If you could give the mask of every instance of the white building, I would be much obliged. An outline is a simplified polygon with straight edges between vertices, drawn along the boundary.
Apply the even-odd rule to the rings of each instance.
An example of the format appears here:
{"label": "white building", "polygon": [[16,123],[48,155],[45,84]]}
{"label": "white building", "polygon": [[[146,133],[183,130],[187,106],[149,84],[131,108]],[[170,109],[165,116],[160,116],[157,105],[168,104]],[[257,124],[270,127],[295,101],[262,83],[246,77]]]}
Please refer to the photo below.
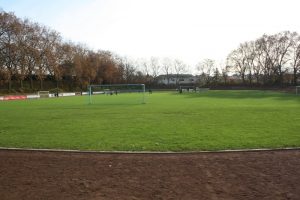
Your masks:
{"label": "white building", "polygon": [[197,77],[190,74],[170,74],[168,75],[161,75],[156,78],[156,80],[158,84],[169,85],[177,85],[175,84],[184,85],[188,85],[188,84],[192,85],[196,84],[196,83],[198,79]]}

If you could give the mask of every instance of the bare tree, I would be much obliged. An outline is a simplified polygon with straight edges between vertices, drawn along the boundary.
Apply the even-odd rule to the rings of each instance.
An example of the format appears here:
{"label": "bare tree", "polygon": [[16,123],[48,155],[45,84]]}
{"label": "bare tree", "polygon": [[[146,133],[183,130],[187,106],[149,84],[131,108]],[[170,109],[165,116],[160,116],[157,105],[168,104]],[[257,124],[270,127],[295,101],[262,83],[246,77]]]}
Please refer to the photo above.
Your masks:
{"label": "bare tree", "polygon": [[245,79],[247,70],[247,61],[246,52],[246,48],[245,44],[241,44],[238,49],[232,51],[227,58],[227,62],[229,66],[230,66],[238,73],[241,78],[243,82],[244,83],[245,83]]}
{"label": "bare tree", "polygon": [[291,49],[292,49],[291,56],[291,63],[290,61],[291,68],[293,72],[293,84],[296,85],[297,85],[298,75],[300,72],[300,36],[296,33],[294,33],[293,36],[293,43]]}
{"label": "bare tree", "polygon": [[214,68],[213,73],[213,82],[215,85],[219,85],[218,84],[220,81],[221,75],[219,70],[216,66],[216,68]]}
{"label": "bare tree", "polygon": [[152,76],[154,79],[159,75],[161,66],[160,67],[159,59],[156,57],[151,57],[150,60],[150,65]]}
{"label": "bare tree", "polygon": [[172,72],[172,65],[173,67],[172,60],[169,58],[165,57],[164,59],[163,57],[162,64],[162,68],[163,72],[166,76],[167,78],[167,82],[169,86],[170,79],[170,75]]}
{"label": "bare tree", "polygon": [[277,41],[276,42],[274,53],[276,54],[276,58],[275,63],[274,72],[277,76],[276,75],[278,84],[282,84],[283,78],[284,73],[287,71],[287,67],[286,65],[290,58],[291,48],[293,44],[293,38],[292,35],[294,34],[288,31],[284,31],[286,32],[282,32],[275,35]]}
{"label": "bare tree", "polygon": [[263,72],[264,66],[265,66],[267,62],[267,58],[265,53],[262,47],[262,42],[264,41],[259,39],[254,42],[255,47],[254,49],[255,55],[254,60],[253,73],[256,80],[256,83],[259,84],[260,82],[260,78]]}
{"label": "bare tree", "polygon": [[258,39],[261,50],[263,52],[262,55],[263,62],[261,64],[263,75],[263,80],[264,84],[271,83],[273,82],[274,70],[274,55],[276,55],[272,53],[272,50],[274,45],[273,41],[276,41],[267,35],[263,35],[260,39]]}
{"label": "bare tree", "polygon": [[145,76],[145,83],[150,84],[151,84],[153,76],[152,78],[151,73],[151,69],[149,60],[145,59],[142,59],[141,62],[142,69],[141,70],[142,72]]}
{"label": "bare tree", "polygon": [[215,68],[215,61],[211,59],[204,59],[202,62],[198,63],[196,67],[198,71],[200,74],[200,79],[202,79],[205,85],[209,85],[211,83],[212,79],[212,73]]}
{"label": "bare tree", "polygon": [[246,60],[246,71],[247,75],[250,85],[251,85],[253,80],[255,68],[255,63],[256,53],[255,48],[256,50],[255,42],[253,41],[249,41],[251,42],[245,42],[244,45],[244,49]]}
{"label": "bare tree", "polygon": [[126,83],[128,83],[132,82],[134,77],[134,73],[136,72],[136,69],[133,63],[129,58],[125,57],[119,59],[119,64],[123,69],[123,78]]}
{"label": "bare tree", "polygon": [[186,72],[187,66],[184,62],[178,59],[175,59],[173,65],[174,63],[174,69],[176,76],[176,85],[178,85],[179,81],[180,75]]}
{"label": "bare tree", "polygon": [[141,62],[143,63],[141,64],[143,68],[142,69],[143,73],[147,76],[150,76],[150,66],[149,62],[145,59]]}
{"label": "bare tree", "polygon": [[228,82],[228,78],[230,70],[230,67],[224,63],[221,63],[220,65],[222,78],[224,82],[225,86]]}

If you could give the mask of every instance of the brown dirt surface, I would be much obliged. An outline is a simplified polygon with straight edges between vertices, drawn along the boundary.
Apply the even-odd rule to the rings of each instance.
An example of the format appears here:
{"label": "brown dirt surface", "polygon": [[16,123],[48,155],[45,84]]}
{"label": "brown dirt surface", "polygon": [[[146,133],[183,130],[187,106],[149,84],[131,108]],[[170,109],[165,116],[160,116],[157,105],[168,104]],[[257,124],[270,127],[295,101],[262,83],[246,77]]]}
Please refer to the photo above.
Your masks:
{"label": "brown dirt surface", "polygon": [[33,200],[38,199],[87,199],[185,199],[189,200],[196,199],[268,199],[272,200],[281,199],[300,199],[300,150],[290,150],[250,152],[200,153],[165,154],[137,154],[57,152],[36,151],[0,150],[0,200],[23,199]]}

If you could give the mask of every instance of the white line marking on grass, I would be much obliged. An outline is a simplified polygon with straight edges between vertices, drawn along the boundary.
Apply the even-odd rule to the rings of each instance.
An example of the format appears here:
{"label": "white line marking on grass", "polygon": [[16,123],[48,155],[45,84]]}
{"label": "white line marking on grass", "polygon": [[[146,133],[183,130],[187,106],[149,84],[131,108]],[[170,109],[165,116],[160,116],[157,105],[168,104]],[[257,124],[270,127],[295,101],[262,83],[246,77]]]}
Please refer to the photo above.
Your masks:
{"label": "white line marking on grass", "polygon": [[196,151],[181,151],[183,152],[177,151],[127,151],[107,151],[85,150],[81,150],[61,149],[44,149],[24,148],[18,148],[4,147],[0,147],[0,150],[6,150],[27,151],[31,151],[52,152],[60,152],[81,153],[93,153],[114,154],[179,154],[208,153],[220,153],[241,152],[252,152],[267,151],[271,151],[292,150],[300,150],[300,147],[296,147],[278,148],[270,149],[272,148],[266,148],[246,149],[230,149],[226,150]]}

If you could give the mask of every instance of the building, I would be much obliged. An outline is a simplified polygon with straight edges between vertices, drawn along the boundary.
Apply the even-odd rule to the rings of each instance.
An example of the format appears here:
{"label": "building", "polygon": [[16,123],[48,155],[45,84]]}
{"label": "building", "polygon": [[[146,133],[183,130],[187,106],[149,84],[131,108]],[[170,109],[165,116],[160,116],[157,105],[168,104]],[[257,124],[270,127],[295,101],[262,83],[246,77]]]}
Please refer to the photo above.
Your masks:
{"label": "building", "polygon": [[198,79],[198,77],[194,76],[191,74],[170,74],[168,75],[161,75],[156,78],[157,84],[166,85],[193,85],[197,83]]}

